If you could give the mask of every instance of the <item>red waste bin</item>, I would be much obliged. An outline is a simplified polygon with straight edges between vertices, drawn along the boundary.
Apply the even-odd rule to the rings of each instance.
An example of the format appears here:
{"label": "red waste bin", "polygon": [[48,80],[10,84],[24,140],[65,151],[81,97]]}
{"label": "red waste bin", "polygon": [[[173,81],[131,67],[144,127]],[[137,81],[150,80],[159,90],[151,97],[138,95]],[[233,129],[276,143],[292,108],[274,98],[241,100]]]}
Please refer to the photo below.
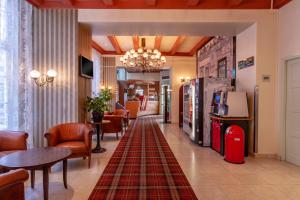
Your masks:
{"label": "red waste bin", "polygon": [[231,163],[241,164],[244,163],[244,140],[245,142],[244,130],[240,127],[236,125],[232,125],[226,129],[225,138],[225,160]]}

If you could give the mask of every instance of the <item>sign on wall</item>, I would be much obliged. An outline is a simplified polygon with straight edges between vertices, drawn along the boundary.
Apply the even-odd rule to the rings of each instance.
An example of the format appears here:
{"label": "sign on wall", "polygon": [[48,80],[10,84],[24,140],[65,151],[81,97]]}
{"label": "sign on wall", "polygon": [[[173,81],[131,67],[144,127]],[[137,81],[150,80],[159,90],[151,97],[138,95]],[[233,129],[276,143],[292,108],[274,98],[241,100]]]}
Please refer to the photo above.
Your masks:
{"label": "sign on wall", "polygon": [[247,68],[253,66],[254,66],[254,56],[253,56],[251,57],[250,57],[244,60],[239,61],[238,64],[238,68],[241,69]]}

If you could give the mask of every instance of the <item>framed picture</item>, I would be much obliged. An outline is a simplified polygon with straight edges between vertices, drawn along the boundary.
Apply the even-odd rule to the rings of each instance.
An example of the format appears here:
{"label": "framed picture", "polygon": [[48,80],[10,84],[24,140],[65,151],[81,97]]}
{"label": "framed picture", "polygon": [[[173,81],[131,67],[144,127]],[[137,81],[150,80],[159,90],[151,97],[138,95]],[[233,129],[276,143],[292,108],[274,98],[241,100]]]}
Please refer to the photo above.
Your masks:
{"label": "framed picture", "polygon": [[219,60],[218,61],[218,78],[227,78],[227,58],[225,57]]}

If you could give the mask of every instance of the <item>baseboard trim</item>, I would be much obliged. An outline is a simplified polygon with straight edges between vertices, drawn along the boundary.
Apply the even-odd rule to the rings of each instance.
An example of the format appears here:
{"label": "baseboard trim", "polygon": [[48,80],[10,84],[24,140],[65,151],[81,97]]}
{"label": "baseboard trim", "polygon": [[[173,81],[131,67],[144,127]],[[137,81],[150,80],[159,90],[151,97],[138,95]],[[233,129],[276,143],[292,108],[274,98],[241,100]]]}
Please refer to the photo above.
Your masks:
{"label": "baseboard trim", "polygon": [[276,154],[269,154],[255,153],[250,153],[251,156],[257,158],[268,158],[272,159],[281,160],[281,156],[280,156]]}

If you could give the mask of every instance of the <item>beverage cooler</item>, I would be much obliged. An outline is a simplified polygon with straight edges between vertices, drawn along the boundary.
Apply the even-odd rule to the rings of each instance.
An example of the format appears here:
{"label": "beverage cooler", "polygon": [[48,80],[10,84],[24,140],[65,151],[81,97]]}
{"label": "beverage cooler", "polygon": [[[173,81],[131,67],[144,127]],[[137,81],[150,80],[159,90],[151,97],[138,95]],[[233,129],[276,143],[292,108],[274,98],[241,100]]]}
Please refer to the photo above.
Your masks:
{"label": "beverage cooler", "polygon": [[197,79],[194,79],[187,83],[183,85],[183,131],[187,133],[191,139],[191,140],[200,145],[208,147],[211,146],[210,121],[211,104],[213,97],[214,91],[219,90],[227,90],[231,88],[231,79],[219,78],[201,78]]}

